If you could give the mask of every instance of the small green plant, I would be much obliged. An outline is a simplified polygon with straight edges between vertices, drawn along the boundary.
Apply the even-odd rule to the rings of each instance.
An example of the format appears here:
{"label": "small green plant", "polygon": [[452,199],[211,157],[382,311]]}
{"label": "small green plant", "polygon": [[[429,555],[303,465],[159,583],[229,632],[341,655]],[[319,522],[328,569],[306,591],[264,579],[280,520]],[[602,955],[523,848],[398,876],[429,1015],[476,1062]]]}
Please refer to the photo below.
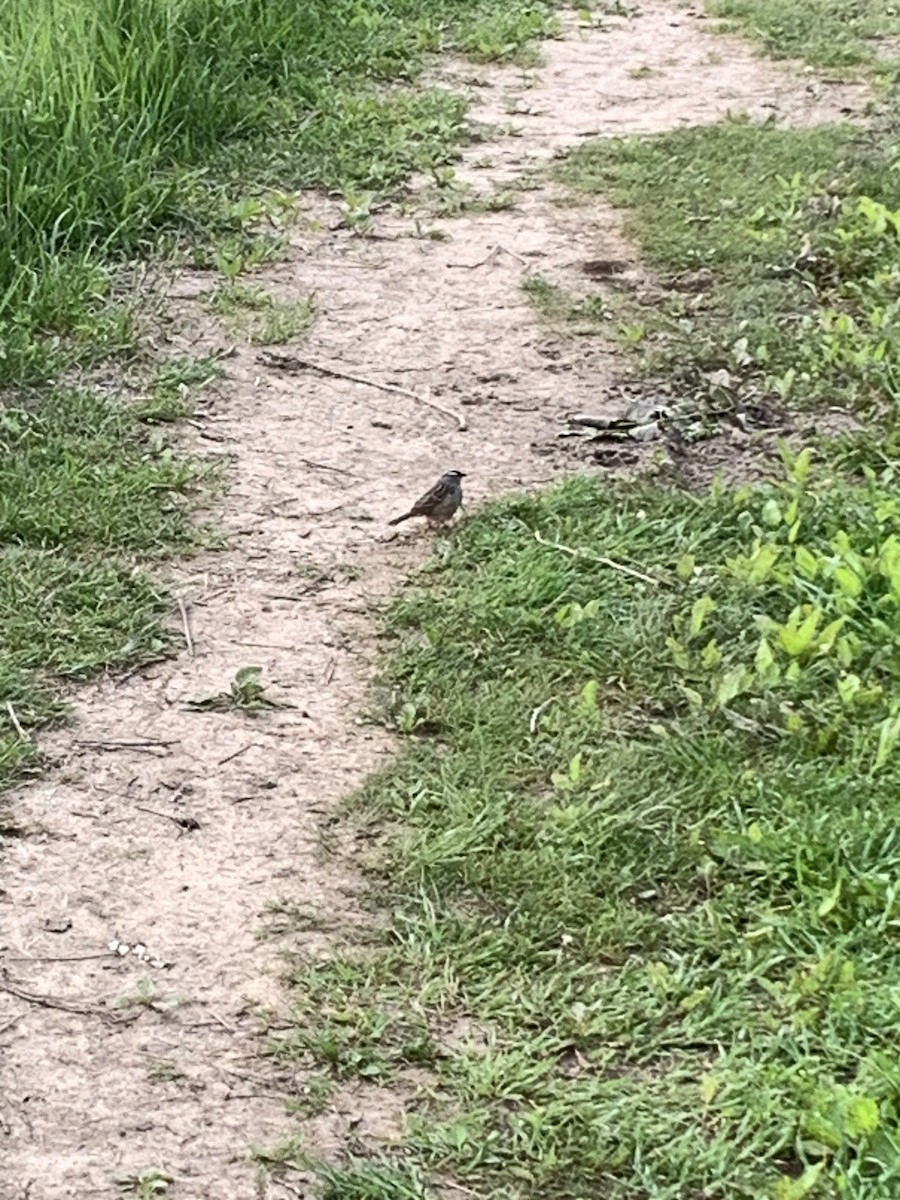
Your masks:
{"label": "small green plant", "polygon": [[[626,223],[653,265],[670,277],[668,298],[652,308],[624,294],[614,300],[620,330],[642,326],[647,333],[640,341],[642,364],[648,375],[668,374],[698,402],[720,411],[724,405],[759,404],[775,398],[796,405],[815,405],[822,396],[863,412],[879,408],[888,413],[885,428],[889,448],[894,438],[899,343],[895,334],[900,258],[892,149],[881,138],[862,139],[852,128],[839,126],[792,132],[733,120],[720,125],[641,139],[597,143],[579,150],[558,171],[579,192],[602,191],[627,208]],[[692,292],[687,283],[701,268],[709,282],[702,292]],[[750,156],[757,167],[749,181],[743,166]]]}
{"label": "small green plant", "polygon": [[138,1200],[154,1200],[171,1195],[170,1189],[175,1181],[173,1176],[164,1171],[154,1168],[146,1168],[134,1175],[119,1176],[116,1182],[123,1191],[131,1192]]}
{"label": "small green plant", "polygon": [[327,1111],[332,1101],[335,1088],[334,1081],[326,1074],[312,1073],[307,1075],[300,1087],[298,1095],[287,1103],[288,1111],[307,1117],[312,1117]]}
{"label": "small green plant", "polygon": [[154,1083],[170,1083],[177,1082],[184,1078],[184,1074],[178,1066],[172,1061],[159,1059],[154,1059],[149,1062],[147,1072],[148,1078]]}
{"label": "small green plant", "polygon": [[227,692],[223,692],[189,701],[187,707],[194,711],[218,711],[239,710],[252,716],[268,710],[295,707],[287,701],[275,699],[267,694],[266,687],[262,681],[262,668],[254,666],[245,666],[238,670]]}
{"label": "small green plant", "polygon": [[316,313],[316,301],[312,295],[295,301],[280,301],[263,289],[232,282],[213,293],[208,302],[210,310],[225,318],[230,330],[243,333],[253,345],[270,345],[283,344],[302,335],[313,323]]}
{"label": "small green plant", "polygon": [[190,414],[192,393],[203,388],[222,375],[222,367],[214,360],[209,358],[187,359],[174,358],[159,365],[150,381],[146,396],[134,405],[133,412],[138,419],[149,424],[161,424],[176,421]]}
{"label": "small green plant", "polygon": [[[895,5],[888,0],[874,0],[862,5],[846,4],[839,0],[708,0],[707,9],[710,15],[728,20],[731,28],[758,38],[768,52],[780,57],[800,57],[817,66],[834,68],[868,64],[876,66],[896,65],[895,41],[900,31],[900,16]],[[882,39],[887,39],[888,53],[881,54]]]}
{"label": "small green plant", "polygon": [[607,317],[607,304],[601,293],[591,292],[581,297],[574,297],[559,286],[538,273],[528,273],[522,283],[522,288],[529,300],[544,319],[552,323],[567,326],[574,333],[596,333],[599,324]]}
{"label": "small green plant", "polygon": [[158,989],[154,980],[148,976],[144,976],[139,980],[135,991],[119,997],[114,1003],[114,1007],[123,1009],[141,1006],[152,1008],[157,1001]]}
{"label": "small green plant", "polygon": [[515,0],[498,10],[487,11],[469,22],[459,38],[460,49],[468,56],[478,61],[515,61],[524,66],[535,66],[540,60],[532,42],[537,38],[559,36],[561,28],[557,19],[549,10],[549,6],[521,3]]}

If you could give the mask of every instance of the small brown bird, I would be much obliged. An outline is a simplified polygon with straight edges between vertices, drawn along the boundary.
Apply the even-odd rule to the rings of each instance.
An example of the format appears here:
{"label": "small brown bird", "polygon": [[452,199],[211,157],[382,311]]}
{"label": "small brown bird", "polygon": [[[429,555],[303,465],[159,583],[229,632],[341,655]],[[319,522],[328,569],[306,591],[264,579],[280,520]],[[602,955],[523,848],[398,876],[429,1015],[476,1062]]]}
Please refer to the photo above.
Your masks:
{"label": "small brown bird", "polygon": [[388,524],[395,526],[412,517],[422,516],[427,518],[430,524],[442,525],[450,521],[463,502],[463,497],[461,480],[465,477],[465,473],[454,469],[444,473],[433,487],[418,500],[409,511],[398,517],[391,520]]}

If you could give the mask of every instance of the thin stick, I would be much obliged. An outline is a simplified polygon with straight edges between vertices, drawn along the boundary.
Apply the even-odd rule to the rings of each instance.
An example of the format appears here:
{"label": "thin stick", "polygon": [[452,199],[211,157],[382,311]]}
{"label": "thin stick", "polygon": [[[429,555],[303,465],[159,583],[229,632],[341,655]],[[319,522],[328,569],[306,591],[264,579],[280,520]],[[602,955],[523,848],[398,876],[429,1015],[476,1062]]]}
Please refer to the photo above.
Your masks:
{"label": "thin stick", "polygon": [[251,742],[242,747],[223,758],[218,761],[217,765],[220,766],[224,765],[242,755],[250,749],[254,747],[258,747],[261,744]]}
{"label": "thin stick", "polygon": [[200,829],[200,825],[195,818],[189,817],[179,817],[157,811],[141,805],[136,805],[135,808],[139,811],[170,821],[176,825],[180,831],[194,831]]}
{"label": "thin stick", "polygon": [[573,557],[584,558],[639,580],[655,586],[665,585],[666,581],[643,573],[607,557],[594,555],[580,549],[569,547],[561,543],[543,538],[537,530],[533,535],[538,543],[547,547],[556,549]]}
{"label": "thin stick", "polygon": [[156,757],[165,756],[169,753],[168,748],[173,745],[180,744],[180,740],[152,742],[121,741],[117,740],[102,741],[89,740],[79,740],[76,744],[84,748],[91,749],[101,752],[115,752],[121,750],[131,750],[150,754]]}
{"label": "thin stick", "polygon": [[329,464],[318,462],[299,455],[298,461],[311,468],[329,471],[346,475],[351,475],[352,473],[346,469]]}
{"label": "thin stick", "polygon": [[24,742],[30,741],[19,720],[11,701],[6,700],[6,709],[12,724],[20,740]]}
{"label": "thin stick", "polygon": [[401,395],[417,403],[428,406],[455,421],[460,432],[468,430],[467,421],[462,414],[446,408],[430,398],[430,394],[424,397],[408,389],[392,384],[383,383],[294,356],[281,355],[265,352],[257,355],[257,361],[263,365],[272,368],[294,371],[305,369],[311,370],[323,375],[355,383],[393,394]]}
{"label": "thin stick", "polygon": [[107,1023],[118,1024],[134,1020],[140,1013],[139,1009],[132,1014],[117,1016],[107,1011],[99,1005],[80,1005],[58,998],[31,992],[4,979],[0,979],[0,990],[34,1005],[82,1015],[95,1015]]}
{"label": "thin stick", "polygon": [[181,616],[184,636],[188,653],[191,658],[195,657],[195,649],[191,633],[188,611],[182,598],[178,596],[177,601],[178,608]]}
{"label": "thin stick", "polygon": [[226,1022],[218,1013],[211,1009],[207,1008],[207,1011],[212,1018],[228,1032],[233,1035],[237,1032],[234,1027]]}
{"label": "thin stick", "polygon": [[106,952],[72,956],[3,956],[3,962],[76,962],[118,957],[113,952],[107,951]]}
{"label": "thin stick", "polygon": [[143,738],[139,740],[101,739],[98,740],[79,739],[78,744],[87,747],[99,747],[104,748],[108,747],[123,748],[145,748],[168,747],[173,745],[180,744],[180,739],[161,739]]}

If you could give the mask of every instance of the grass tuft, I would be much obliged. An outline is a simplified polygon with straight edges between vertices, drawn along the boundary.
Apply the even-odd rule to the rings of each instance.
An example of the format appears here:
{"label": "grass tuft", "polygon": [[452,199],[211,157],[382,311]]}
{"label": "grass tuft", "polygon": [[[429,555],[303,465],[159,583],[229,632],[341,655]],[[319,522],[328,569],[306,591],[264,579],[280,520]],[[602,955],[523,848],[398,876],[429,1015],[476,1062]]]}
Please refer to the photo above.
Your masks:
{"label": "grass tuft", "polygon": [[[881,414],[891,446],[896,424],[900,250],[893,150],[887,126],[865,131],[840,125],[793,130],[733,119],[715,126],[680,130],[659,136],[594,142],[572,153],[558,173],[575,192],[604,194],[625,209],[625,227],[660,274],[666,291],[650,303],[619,302],[618,317],[627,344],[640,346],[647,372],[672,377],[681,390],[720,409],[725,401],[794,403],[800,406],[838,405]],[[700,294],[680,278],[702,270],[709,281]]]}
{"label": "grass tuft", "polygon": [[817,67],[830,68],[850,67],[865,64],[895,70],[898,66],[900,19],[896,5],[889,0],[868,0],[860,4],[839,0],[706,0],[705,9],[710,16],[724,18],[733,23],[737,31],[749,33],[760,41],[767,52],[775,57],[797,57]]}
{"label": "grass tuft", "polygon": [[139,564],[176,550],[187,550],[206,534],[191,524],[191,502],[197,486],[210,473],[195,463],[176,456],[157,432],[121,401],[85,391],[60,391],[45,396],[39,407],[0,408],[0,707],[0,788],[9,785],[23,767],[36,760],[34,746],[19,737],[9,706],[26,732],[59,717],[64,710],[64,681],[159,655],[170,646],[164,620],[169,608],[160,588],[143,573]]}

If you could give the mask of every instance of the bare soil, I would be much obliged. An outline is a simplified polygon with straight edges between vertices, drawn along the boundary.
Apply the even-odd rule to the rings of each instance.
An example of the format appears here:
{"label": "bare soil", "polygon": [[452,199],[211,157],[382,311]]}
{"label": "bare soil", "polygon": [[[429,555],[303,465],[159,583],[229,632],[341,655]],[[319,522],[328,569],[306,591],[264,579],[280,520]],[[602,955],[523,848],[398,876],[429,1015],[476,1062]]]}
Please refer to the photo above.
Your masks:
{"label": "bare soil", "polygon": [[[43,740],[54,767],[12,798],[15,820],[29,832],[5,851],[0,898],[0,1195],[3,1200],[100,1200],[132,1191],[140,1172],[152,1167],[171,1174],[177,1200],[233,1200],[279,1193],[280,1184],[261,1173],[249,1149],[281,1140],[295,1127],[283,1104],[303,1083],[260,1057],[261,1008],[280,1012],[290,1002],[280,982],[285,949],[325,955],[350,922],[360,921],[357,878],[320,852],[322,830],[335,805],[394,749],[388,736],[362,719],[375,653],[371,609],[427,555],[433,537],[406,524],[395,537],[385,525],[449,466],[467,471],[467,503],[550,479],[566,465],[547,451],[564,412],[584,408],[614,416],[617,355],[611,346],[560,337],[544,329],[521,293],[522,275],[531,268],[584,285],[584,260],[633,257],[613,212],[601,202],[576,209],[557,206],[551,186],[523,190],[516,208],[430,221],[445,239],[417,236],[409,202],[379,216],[369,238],[339,228],[339,205],[311,196],[288,258],[251,280],[284,299],[316,293],[321,314],[303,344],[278,349],[383,384],[396,385],[463,415],[468,428],[416,399],[305,370],[292,373],[263,366],[252,346],[238,341],[221,385],[207,395],[185,441],[196,452],[229,455],[233,483],[217,517],[232,536],[229,551],[186,562],[171,577],[188,615],[194,653],[80,690],[72,726]],[[545,45],[545,65],[536,71],[442,63],[434,76],[472,93],[474,119],[498,128],[466,152],[458,174],[484,192],[503,186],[589,134],[646,132],[717,119],[729,111],[804,123],[847,117],[867,100],[861,88],[822,82],[792,64],[774,67],[738,40],[710,34],[710,22],[674,6],[650,3],[640,15],[597,30],[568,25],[565,38]],[[199,301],[211,278],[185,274],[172,282],[168,338],[172,351],[202,353],[231,341]],[[351,1123],[361,1137],[389,1135],[396,1122],[383,1095],[351,1088],[313,1128],[323,1150],[342,1145]],[[187,700],[226,690],[239,667],[258,664],[271,694],[294,705],[263,715],[185,710]],[[309,914],[308,929],[283,933],[269,909],[284,901]]]}

